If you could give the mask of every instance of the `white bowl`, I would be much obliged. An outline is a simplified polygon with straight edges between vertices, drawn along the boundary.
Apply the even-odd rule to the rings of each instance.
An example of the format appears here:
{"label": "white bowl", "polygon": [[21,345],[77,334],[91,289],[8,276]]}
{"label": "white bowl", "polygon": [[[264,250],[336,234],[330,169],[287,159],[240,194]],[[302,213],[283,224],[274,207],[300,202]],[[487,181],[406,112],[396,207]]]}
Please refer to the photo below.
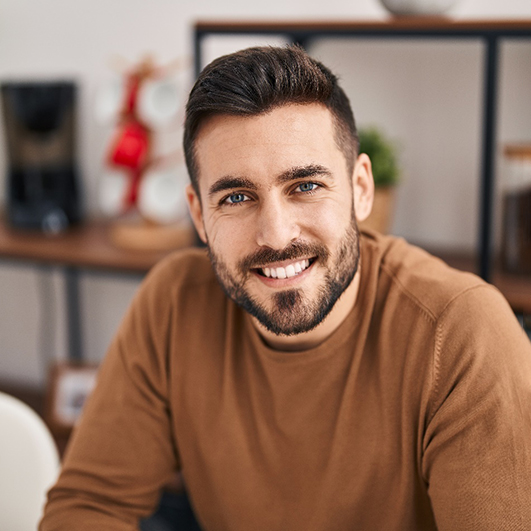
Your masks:
{"label": "white bowl", "polygon": [[126,208],[126,200],[129,189],[131,185],[131,177],[125,170],[116,168],[106,168],[103,173],[100,179],[98,201],[101,212],[106,216],[112,217],[117,216],[125,212]]}
{"label": "white bowl", "polygon": [[119,117],[120,112],[124,104],[126,93],[126,89],[124,81],[118,78],[116,78],[105,84],[99,88],[96,97],[95,107],[96,117],[99,123],[105,125],[116,121]]}
{"label": "white bowl", "polygon": [[162,80],[146,80],[140,86],[137,103],[137,113],[141,120],[150,128],[155,129],[168,125],[177,114],[181,103],[181,99],[178,86],[175,81],[167,78]]}
{"label": "white bowl", "polygon": [[188,175],[184,164],[177,167],[162,169],[156,169],[148,170],[142,178],[139,189],[137,207],[142,216],[150,220],[160,224],[170,224],[176,222],[185,217],[188,211],[185,192],[185,188],[188,181]]}
{"label": "white bowl", "polygon": [[412,15],[440,15],[444,14],[456,4],[458,0],[380,0],[386,9],[395,15],[403,16]]}

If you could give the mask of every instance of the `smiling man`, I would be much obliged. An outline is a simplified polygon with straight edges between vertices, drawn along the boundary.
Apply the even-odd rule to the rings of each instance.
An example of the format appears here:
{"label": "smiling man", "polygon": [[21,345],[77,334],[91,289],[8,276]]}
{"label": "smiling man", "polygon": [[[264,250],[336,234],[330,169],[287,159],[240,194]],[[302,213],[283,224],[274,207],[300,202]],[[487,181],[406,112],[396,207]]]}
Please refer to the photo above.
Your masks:
{"label": "smiling man", "polygon": [[[352,309],[358,288],[359,242],[356,219],[364,219],[370,212],[373,189],[370,162],[366,155],[361,155],[355,165],[346,157],[336,139],[334,118],[326,107],[318,103],[287,104],[252,118],[239,116],[216,115],[205,121],[195,143],[198,167],[203,177],[188,189],[192,215],[201,238],[207,245],[214,270],[227,295],[254,317],[254,323],[267,343],[284,350],[308,348],[319,343],[334,331]],[[357,142],[353,128],[351,143]]]}
{"label": "smiling man", "polygon": [[188,195],[192,220],[207,249],[177,252],[157,266],[141,287],[102,366],[97,385],[69,447],[60,478],[51,491],[41,530],[131,530],[156,507],[161,488],[180,470],[199,521],[204,530],[259,531],[402,530],[528,530],[531,522],[531,345],[499,291],[472,275],[458,272],[401,239],[358,231],[357,222],[369,216],[374,193],[369,157],[359,153],[356,127],[349,103],[334,74],[297,47],[248,49],[216,60],[203,71],[189,96],[183,141],[191,182]]}

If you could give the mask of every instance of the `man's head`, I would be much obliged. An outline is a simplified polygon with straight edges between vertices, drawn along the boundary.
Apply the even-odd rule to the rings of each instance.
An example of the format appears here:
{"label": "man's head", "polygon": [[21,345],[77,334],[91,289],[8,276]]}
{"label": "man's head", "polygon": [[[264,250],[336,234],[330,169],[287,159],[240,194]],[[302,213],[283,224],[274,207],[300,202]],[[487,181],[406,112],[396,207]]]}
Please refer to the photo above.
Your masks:
{"label": "man's head", "polygon": [[253,48],[217,60],[206,68],[193,90],[187,108],[185,139],[188,166],[194,183],[187,189],[191,215],[200,236],[207,245],[216,274],[227,295],[251,314],[262,329],[276,336],[293,336],[312,331],[337,310],[339,297],[350,288],[359,263],[359,242],[356,218],[364,219],[370,211],[372,200],[372,176],[368,159],[364,154],[356,159],[357,141],[354,119],[347,98],[330,72],[299,49]]}
{"label": "man's head", "polygon": [[195,154],[195,140],[202,126],[209,117],[217,115],[254,116],[268,112],[276,107],[291,104],[302,104],[319,103],[326,107],[333,116],[336,143],[345,156],[348,172],[352,171],[359,146],[359,141],[353,114],[348,98],[338,83],[337,77],[326,67],[297,46],[284,47],[262,47],[250,48],[216,59],[202,71],[190,94],[186,108],[185,130],[183,144],[188,171],[195,190],[199,193],[198,181],[200,173]]}

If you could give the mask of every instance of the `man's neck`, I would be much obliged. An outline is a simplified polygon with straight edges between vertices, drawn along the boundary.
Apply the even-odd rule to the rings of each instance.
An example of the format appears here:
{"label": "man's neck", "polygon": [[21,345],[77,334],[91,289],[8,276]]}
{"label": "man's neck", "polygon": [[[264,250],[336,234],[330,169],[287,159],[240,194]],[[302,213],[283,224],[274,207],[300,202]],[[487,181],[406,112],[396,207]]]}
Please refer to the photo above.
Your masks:
{"label": "man's neck", "polygon": [[329,314],[319,325],[310,331],[292,336],[276,335],[265,328],[256,318],[252,318],[253,323],[266,344],[273,349],[284,351],[298,351],[307,350],[315,347],[323,342],[338,328],[348,315],[354,306],[356,302],[358,294],[360,281],[360,272],[359,268],[353,280],[338,300]]}

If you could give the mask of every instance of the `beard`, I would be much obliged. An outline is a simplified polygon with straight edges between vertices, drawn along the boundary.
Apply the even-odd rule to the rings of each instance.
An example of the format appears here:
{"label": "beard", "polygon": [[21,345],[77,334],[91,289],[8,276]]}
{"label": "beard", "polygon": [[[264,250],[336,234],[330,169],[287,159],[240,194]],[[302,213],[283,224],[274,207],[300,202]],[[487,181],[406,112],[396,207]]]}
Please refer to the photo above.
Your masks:
{"label": "beard", "polygon": [[[237,266],[238,279],[230,272],[227,266],[207,243],[208,251],[214,272],[225,294],[249,314],[253,316],[268,330],[277,335],[290,336],[310,331],[320,324],[329,314],[337,301],[353,280],[359,266],[359,232],[353,212],[352,221],[339,244],[337,255],[333,259],[325,245],[300,241],[295,241],[283,250],[276,250],[269,248],[263,248],[241,260]],[[272,295],[269,308],[255,299],[246,288],[246,284],[251,274],[251,269],[282,261],[302,259],[313,256],[321,267],[328,267],[322,285],[318,287],[316,295],[310,299],[302,289],[289,289],[277,292]],[[334,262],[328,265],[331,259]]]}

